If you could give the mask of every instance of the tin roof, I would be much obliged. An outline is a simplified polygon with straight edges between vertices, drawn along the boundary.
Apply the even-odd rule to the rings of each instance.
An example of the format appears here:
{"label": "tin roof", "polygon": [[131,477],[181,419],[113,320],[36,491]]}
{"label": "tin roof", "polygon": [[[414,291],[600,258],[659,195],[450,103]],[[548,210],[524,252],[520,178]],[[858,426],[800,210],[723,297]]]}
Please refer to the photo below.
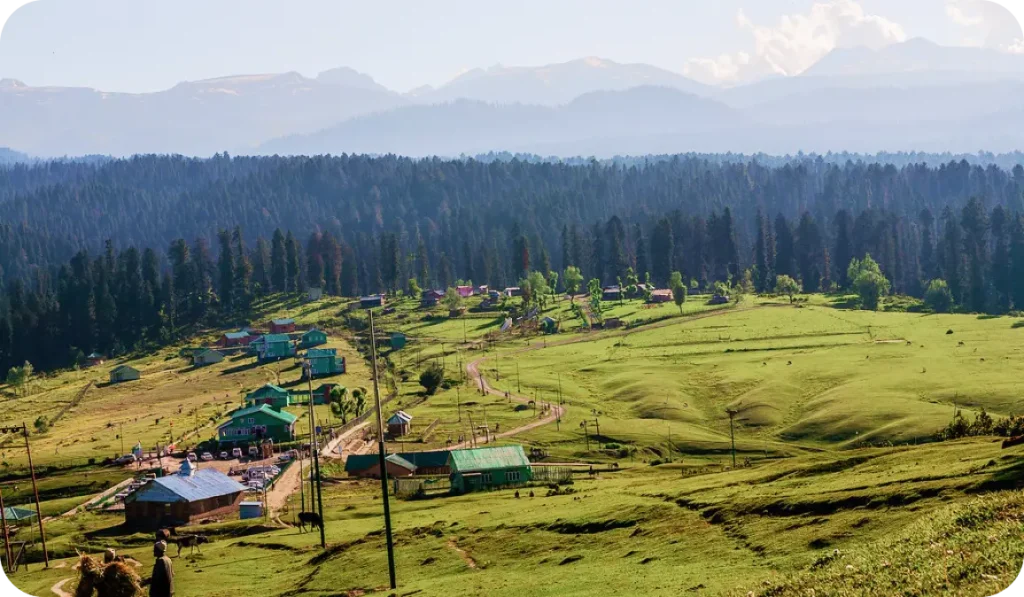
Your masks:
{"label": "tin roof", "polygon": [[328,357],[337,356],[337,349],[326,349],[312,348],[307,350],[306,357],[309,358],[323,358]]}
{"label": "tin roof", "polygon": [[416,465],[403,458],[400,454],[393,454],[386,457],[386,461],[411,471],[416,471]]}
{"label": "tin roof", "polygon": [[497,469],[525,467],[530,465],[522,446],[502,446],[451,451],[449,460],[452,472],[466,472],[483,471]]}
{"label": "tin roof", "polygon": [[416,452],[398,453],[401,457],[419,468],[437,468],[446,466],[450,452],[446,450],[435,450],[433,451]]}
{"label": "tin roof", "polygon": [[290,342],[290,337],[286,334],[267,334],[262,337],[266,343],[286,342]]}
{"label": "tin roof", "polygon": [[370,468],[378,462],[379,454],[373,454],[357,455],[353,454],[348,456],[345,463],[345,472],[351,472],[362,471]]}
{"label": "tin roof", "polygon": [[317,333],[319,334],[328,335],[322,330],[318,330],[320,329],[313,328],[303,333],[303,337],[305,337],[311,334]]}
{"label": "tin roof", "polygon": [[294,324],[295,320],[292,318],[281,318],[272,320],[272,323],[276,325],[285,325]]}
{"label": "tin roof", "polygon": [[245,331],[240,331],[238,332],[229,332],[224,334],[225,337],[229,339],[243,339],[249,337],[249,333]]}
{"label": "tin roof", "polygon": [[399,424],[411,422],[413,418],[405,412],[400,410],[393,414],[387,421],[388,424]]}
{"label": "tin roof", "polygon": [[261,412],[269,416],[279,419],[287,424],[291,424],[297,420],[296,416],[287,412],[279,412],[275,410],[269,405],[265,404],[260,404],[262,405],[249,407],[234,411],[230,416],[234,419],[250,415],[257,412]]}
{"label": "tin roof", "polygon": [[192,502],[241,492],[245,490],[244,486],[222,473],[214,469],[207,468],[200,470],[189,476],[174,474],[154,479],[127,497],[126,502],[153,502],[157,503]]}
{"label": "tin roof", "polygon": [[115,367],[110,371],[113,372],[125,370],[128,370],[136,372],[139,370],[135,368],[125,364],[123,364]]}

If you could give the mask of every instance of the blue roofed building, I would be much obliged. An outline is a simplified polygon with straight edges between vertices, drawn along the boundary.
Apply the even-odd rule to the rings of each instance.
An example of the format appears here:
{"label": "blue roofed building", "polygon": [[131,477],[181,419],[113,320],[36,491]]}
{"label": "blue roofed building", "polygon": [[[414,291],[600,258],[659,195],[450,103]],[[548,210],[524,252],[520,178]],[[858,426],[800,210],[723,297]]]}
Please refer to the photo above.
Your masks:
{"label": "blue roofed building", "polygon": [[125,524],[134,528],[147,529],[193,524],[205,519],[223,518],[236,513],[246,488],[235,480],[212,468],[197,470],[198,465],[184,460],[178,473],[153,479],[125,498]]}

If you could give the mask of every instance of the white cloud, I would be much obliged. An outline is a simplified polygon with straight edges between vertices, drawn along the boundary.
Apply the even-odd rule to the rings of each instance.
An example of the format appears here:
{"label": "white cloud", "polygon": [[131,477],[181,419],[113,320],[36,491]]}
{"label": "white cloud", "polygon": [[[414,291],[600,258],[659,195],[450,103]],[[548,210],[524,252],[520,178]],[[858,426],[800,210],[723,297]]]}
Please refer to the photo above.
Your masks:
{"label": "white cloud", "polygon": [[684,67],[684,73],[699,81],[715,84],[734,84],[774,75],[792,76],[801,73],[835,48],[864,46],[876,49],[894,43],[905,41],[906,33],[900,25],[881,16],[866,14],[862,6],[854,0],[832,0],[814,4],[807,13],[782,16],[775,27],[754,24],[741,9],[737,15],[737,26],[752,35],[755,45],[754,53],[739,52],[721,55],[715,58],[698,58],[689,60]]}
{"label": "white cloud", "polygon": [[950,20],[965,29],[961,41],[962,45],[982,47],[1012,53],[1024,53],[1024,36],[1020,24],[1010,11],[996,3],[986,0],[946,0],[946,13]]}

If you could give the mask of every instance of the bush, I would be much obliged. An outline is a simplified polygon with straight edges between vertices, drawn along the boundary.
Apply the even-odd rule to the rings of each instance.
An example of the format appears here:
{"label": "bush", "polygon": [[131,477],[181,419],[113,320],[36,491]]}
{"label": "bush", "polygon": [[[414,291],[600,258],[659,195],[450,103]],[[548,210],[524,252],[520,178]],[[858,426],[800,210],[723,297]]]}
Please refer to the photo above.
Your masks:
{"label": "bush", "polygon": [[946,281],[941,279],[934,279],[929,282],[924,298],[925,305],[931,310],[937,313],[946,313],[951,311],[953,306],[953,298]]}
{"label": "bush", "polygon": [[419,379],[420,386],[423,386],[427,395],[434,395],[444,380],[444,373],[442,368],[439,364],[434,363],[421,373]]}

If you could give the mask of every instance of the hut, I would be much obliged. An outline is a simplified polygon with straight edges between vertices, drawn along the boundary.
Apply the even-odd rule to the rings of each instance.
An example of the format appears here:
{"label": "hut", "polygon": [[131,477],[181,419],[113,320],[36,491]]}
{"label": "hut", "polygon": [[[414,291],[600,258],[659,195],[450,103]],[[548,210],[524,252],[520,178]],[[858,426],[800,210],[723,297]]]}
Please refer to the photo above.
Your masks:
{"label": "hut", "polygon": [[674,298],[672,291],[669,289],[658,289],[652,291],[650,301],[652,303],[663,303],[672,302]]}
{"label": "hut", "polygon": [[[350,455],[346,461],[345,470],[350,477],[369,478],[380,478],[379,454],[368,454],[364,455]],[[417,467],[399,454],[391,454],[386,457],[385,461],[388,477],[404,477],[411,476],[417,472]]]}
{"label": "hut", "polygon": [[432,290],[426,290],[421,293],[421,302],[420,300],[421,307],[432,307],[437,305],[444,297],[444,291],[430,289]]}
{"label": "hut", "polygon": [[105,361],[105,357],[99,353],[93,352],[86,357],[86,363],[88,367],[91,367],[103,364]]}
{"label": "hut", "polygon": [[360,308],[367,309],[384,306],[386,301],[384,294],[377,294],[361,297],[360,300]]}
{"label": "hut", "polygon": [[285,334],[269,334],[262,337],[262,340],[258,346],[258,361],[263,362],[274,361],[294,356],[296,353],[296,349],[289,336]]}
{"label": "hut", "polygon": [[602,301],[615,301],[619,300],[622,296],[622,292],[619,286],[609,286],[602,289]]}
{"label": "hut", "polygon": [[237,410],[231,413],[231,420],[217,427],[219,442],[222,447],[243,445],[252,442],[261,442],[265,440],[270,440],[276,443],[291,441],[295,439],[295,424],[297,417],[290,413],[276,410],[267,404]]}
{"label": "hut", "polygon": [[111,384],[140,379],[141,375],[139,370],[128,365],[119,365],[110,371],[109,376],[110,382]]}
{"label": "hut", "polygon": [[468,298],[474,295],[475,291],[473,287],[468,285],[460,285],[455,288],[460,297],[464,298]]}
{"label": "hut", "polygon": [[322,345],[327,343],[328,336],[324,331],[314,328],[302,334],[300,345],[303,348],[307,348]]}
{"label": "hut", "polygon": [[291,318],[279,318],[271,320],[269,327],[270,334],[287,334],[295,331],[295,321]]}
{"label": "hut", "polygon": [[239,518],[243,520],[261,518],[263,515],[263,503],[259,501],[242,501],[239,505]]}
{"label": "hut", "polygon": [[532,481],[532,469],[529,461],[521,446],[498,446],[491,447],[451,451],[448,462],[451,472],[450,476],[452,493],[458,494],[485,489],[519,485]]}
{"label": "hut", "polygon": [[412,417],[403,411],[399,410],[390,417],[387,421],[388,434],[393,437],[400,437],[406,435],[410,432]]}
{"label": "hut", "polygon": [[510,287],[505,289],[505,295],[508,297],[515,297],[522,296],[523,292],[521,287]]}
{"label": "hut", "polygon": [[280,410],[290,405],[291,401],[290,393],[286,390],[276,385],[268,383],[254,391],[249,393],[245,398],[246,407],[267,405],[277,410]]}
{"label": "hut", "polygon": [[203,348],[193,353],[193,366],[198,367],[214,364],[224,361],[224,355],[218,351]]}
{"label": "hut", "polygon": [[184,460],[178,473],[152,479],[124,499],[126,525],[135,528],[146,529],[193,524],[201,519],[222,517],[233,513],[237,510],[246,487],[213,468],[197,470],[196,465]]}
{"label": "hut", "polygon": [[251,343],[256,338],[247,331],[243,330],[241,331],[224,333],[218,340],[217,345],[222,348],[226,348],[240,346],[245,346]]}

